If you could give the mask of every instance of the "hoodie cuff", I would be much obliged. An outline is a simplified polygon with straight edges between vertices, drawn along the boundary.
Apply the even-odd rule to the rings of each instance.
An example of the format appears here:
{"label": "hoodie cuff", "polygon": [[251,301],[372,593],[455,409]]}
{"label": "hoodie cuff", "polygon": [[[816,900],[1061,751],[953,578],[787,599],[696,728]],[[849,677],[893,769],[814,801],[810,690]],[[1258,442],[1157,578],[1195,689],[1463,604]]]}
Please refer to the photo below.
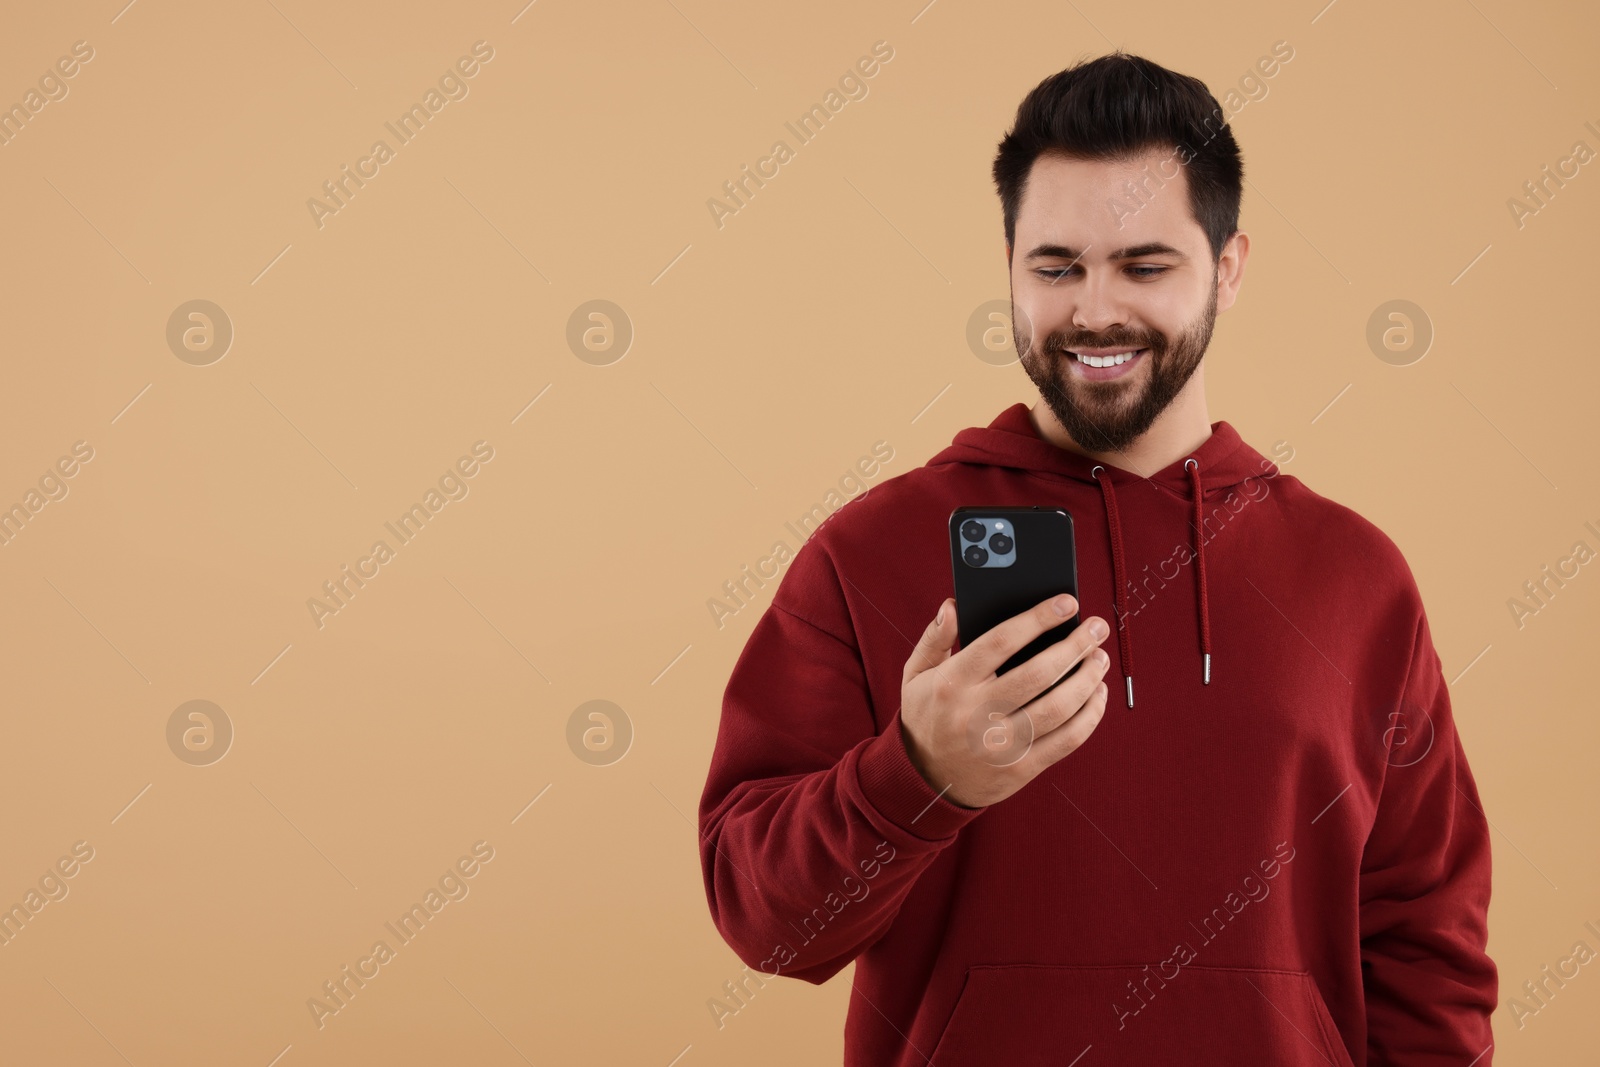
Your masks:
{"label": "hoodie cuff", "polygon": [[986,809],[961,807],[945,799],[927,783],[910,759],[902,735],[898,710],[888,728],[865,747],[857,767],[857,777],[862,795],[883,817],[911,835],[930,841],[946,840]]}

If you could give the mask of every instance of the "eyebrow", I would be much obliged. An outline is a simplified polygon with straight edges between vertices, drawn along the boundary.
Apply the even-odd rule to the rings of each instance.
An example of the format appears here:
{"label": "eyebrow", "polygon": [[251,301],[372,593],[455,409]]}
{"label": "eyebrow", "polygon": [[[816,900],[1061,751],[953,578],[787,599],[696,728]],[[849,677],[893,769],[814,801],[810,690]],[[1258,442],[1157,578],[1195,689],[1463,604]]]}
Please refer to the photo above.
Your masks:
{"label": "eyebrow", "polygon": [[[1114,250],[1108,254],[1107,258],[1113,260],[1121,260],[1158,255],[1171,256],[1185,262],[1188,257],[1176,248],[1159,241],[1153,241]],[[1060,258],[1076,261],[1082,258],[1088,249],[1081,251],[1068,246],[1047,243],[1037,246],[1026,255],[1025,259],[1030,260],[1041,258]]]}

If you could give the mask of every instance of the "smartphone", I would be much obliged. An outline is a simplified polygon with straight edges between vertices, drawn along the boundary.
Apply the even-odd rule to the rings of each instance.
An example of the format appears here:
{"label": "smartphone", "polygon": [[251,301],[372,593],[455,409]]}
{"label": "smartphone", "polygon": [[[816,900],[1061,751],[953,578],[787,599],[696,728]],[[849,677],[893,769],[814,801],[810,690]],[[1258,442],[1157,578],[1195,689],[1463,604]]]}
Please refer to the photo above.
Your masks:
{"label": "smartphone", "polygon": [[[958,507],[948,519],[960,647],[964,648],[993,627],[1057,594],[1078,595],[1074,529],[1070,513],[1060,507]],[[1003,674],[1069,635],[1081,621],[1076,611],[1067,621],[1041,634],[998,666],[996,674]],[[1073,672],[1069,671],[1049,689]]]}

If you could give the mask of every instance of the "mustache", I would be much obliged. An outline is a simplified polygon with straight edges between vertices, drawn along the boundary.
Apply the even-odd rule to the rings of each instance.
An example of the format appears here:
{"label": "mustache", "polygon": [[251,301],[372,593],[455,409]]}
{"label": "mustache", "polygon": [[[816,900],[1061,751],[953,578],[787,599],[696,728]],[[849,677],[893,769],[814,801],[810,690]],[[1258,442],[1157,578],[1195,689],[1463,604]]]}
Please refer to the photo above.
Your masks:
{"label": "mustache", "polygon": [[1083,348],[1147,348],[1157,355],[1164,350],[1165,338],[1155,335],[1138,335],[1116,334],[1098,337],[1078,334],[1068,335],[1057,333],[1047,337],[1041,350],[1050,354],[1063,354],[1071,350]]}

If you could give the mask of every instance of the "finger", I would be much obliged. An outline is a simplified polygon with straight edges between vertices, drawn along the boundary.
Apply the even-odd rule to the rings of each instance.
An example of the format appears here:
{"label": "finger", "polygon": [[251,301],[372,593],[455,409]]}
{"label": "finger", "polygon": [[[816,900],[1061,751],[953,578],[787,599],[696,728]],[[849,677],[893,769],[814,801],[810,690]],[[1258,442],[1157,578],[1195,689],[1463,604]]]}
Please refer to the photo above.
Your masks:
{"label": "finger", "polygon": [[984,732],[985,760],[997,766],[1019,765],[1029,756],[1038,740],[1057,730],[1080,710],[1100,685],[1109,664],[1109,657],[1103,649],[1091,648],[1085,657],[1083,667],[1049,692],[1020,707],[1007,699],[982,696],[992,690],[980,689],[981,709],[987,709],[986,718],[995,724]]}
{"label": "finger", "polygon": [[926,627],[906,663],[903,674],[903,684],[907,684],[914,678],[928,670],[938,667],[950,658],[952,648],[957,638],[957,627],[955,617],[955,603],[953,598],[946,598],[941,604],[932,622]]}
{"label": "finger", "polygon": [[1109,627],[1105,620],[1093,615],[1071,633],[988,684],[994,698],[1011,701],[1017,706],[1024,705],[1055,685],[1109,635]]}
{"label": "finger", "polygon": [[1068,593],[1050,598],[998,624],[976,639],[956,656],[953,666],[961,678],[974,683],[994,675],[1001,664],[1041,634],[1067,622],[1078,610],[1077,600]]}
{"label": "finger", "polygon": [[1109,656],[1105,650],[1091,647],[1084,657],[1082,666],[1054,688],[1022,706],[1018,713],[1028,713],[1034,736],[1042,737],[1058,728],[1077,712],[1101,683],[1109,668]]}
{"label": "finger", "polygon": [[1107,706],[1109,688],[1102,680],[1089,695],[1081,706],[1060,726],[1037,738],[1024,762],[1028,765],[1023,773],[1036,774],[1065,758],[1084,744],[1102,720]]}

